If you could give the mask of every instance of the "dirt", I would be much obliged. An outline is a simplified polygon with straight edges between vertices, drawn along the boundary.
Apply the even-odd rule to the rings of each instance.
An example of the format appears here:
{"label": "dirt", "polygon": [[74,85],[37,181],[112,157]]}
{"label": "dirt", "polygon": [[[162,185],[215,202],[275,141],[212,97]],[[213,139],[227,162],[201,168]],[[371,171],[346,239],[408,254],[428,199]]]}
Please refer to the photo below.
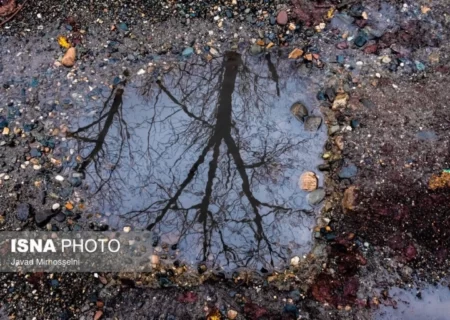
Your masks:
{"label": "dirt", "polygon": [[[168,72],[177,64],[183,49],[197,40],[198,49],[213,43],[220,51],[237,50],[246,56],[252,53],[252,40],[258,38],[259,27],[279,33],[273,60],[289,61],[282,72],[262,58],[253,58],[256,64],[267,66],[277,93],[290,68],[304,75],[307,71],[324,96],[317,100],[329,130],[338,125],[338,130],[330,135],[324,149],[326,200],[312,235],[316,238],[310,253],[299,259],[301,264],[274,270],[239,269],[229,272],[191,270],[178,277],[179,265],[161,266],[151,274],[134,276],[119,274],[1,274],[2,319],[92,319],[100,316],[104,319],[217,319],[219,313],[223,319],[230,309],[238,312],[238,319],[387,319],[393,306],[406,305],[396,294],[398,288],[427,287],[437,283],[447,298],[450,193],[445,171],[450,169],[449,48],[449,4],[443,1],[402,4],[398,1],[362,1],[372,27],[383,29],[383,34],[370,40],[360,49],[353,41],[341,46],[343,29],[356,30],[368,24],[359,12],[351,24],[322,19],[333,7],[345,14],[359,9],[354,2],[301,1],[251,4],[257,21],[259,5],[266,10],[292,9],[289,18],[304,25],[293,42],[289,42],[288,28],[269,25],[258,26],[248,16],[239,23],[231,23],[223,30],[218,30],[213,14],[202,6],[198,11],[202,19],[178,20],[169,18],[174,7],[157,3],[114,3],[110,8],[92,1],[55,3],[48,1],[27,4],[19,14],[3,28],[1,36],[0,90],[2,107],[17,107],[21,113],[14,114],[14,126],[24,128],[38,118],[41,125],[25,135],[3,135],[2,172],[14,177],[1,183],[2,230],[44,228],[56,230],[79,228],[100,229],[109,225],[88,222],[83,197],[86,191],[67,183],[56,183],[53,178],[58,173],[67,174],[76,164],[73,158],[61,167],[50,160],[63,158],[71,147],[73,134],[50,134],[56,128],[69,130],[80,114],[69,113],[60,106],[56,107],[55,115],[48,118],[42,110],[46,101],[56,95],[60,100],[74,92],[83,92],[88,86],[72,79],[92,76],[89,86],[113,88],[111,80],[126,73],[135,74],[151,62]],[[83,68],[67,69],[54,65],[54,61],[64,55],[55,38],[65,32],[81,53],[77,61]],[[39,170],[19,169],[37,143],[48,149],[37,163],[43,167]],[[63,222],[54,221],[57,213],[49,210],[53,202],[77,204]],[[311,55],[296,61],[287,59],[294,46]],[[335,26],[310,37],[321,20]],[[133,36],[120,30],[120,21],[125,21]],[[32,210],[17,215],[16,210],[30,203]],[[350,97],[348,102],[332,104],[336,97]],[[406,320],[410,309],[406,308],[397,318]],[[52,84],[55,79],[63,86],[56,93]],[[118,49],[111,49],[106,40],[120,44]],[[40,78],[38,89],[33,88],[33,76]],[[87,106],[73,100],[78,112]],[[92,162],[86,159],[80,166],[88,167]],[[50,137],[56,140],[57,147],[53,149]],[[408,297],[413,306],[418,302]],[[342,63],[337,55],[345,55]],[[148,13],[149,4],[154,10]]]}

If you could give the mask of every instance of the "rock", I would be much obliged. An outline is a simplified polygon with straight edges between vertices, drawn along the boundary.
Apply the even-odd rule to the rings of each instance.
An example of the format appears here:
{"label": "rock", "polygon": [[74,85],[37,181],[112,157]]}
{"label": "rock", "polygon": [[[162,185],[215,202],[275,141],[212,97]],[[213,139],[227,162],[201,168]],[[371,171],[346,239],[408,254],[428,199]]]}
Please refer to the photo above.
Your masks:
{"label": "rock", "polygon": [[64,213],[60,212],[59,213],[55,215],[54,219],[58,222],[60,222],[60,223],[65,221],[66,217],[66,215]]}
{"label": "rock", "polygon": [[129,29],[126,23],[122,22],[123,23],[118,24],[118,28],[123,31],[125,31],[125,32],[129,30]]}
{"label": "rock", "polygon": [[321,189],[317,189],[308,194],[307,199],[309,204],[312,205],[316,205],[318,204],[324,199],[325,195],[325,190],[320,188]]}
{"label": "rock", "polygon": [[309,116],[311,117],[307,117],[305,122],[304,127],[306,131],[317,131],[320,127],[322,123],[322,118],[318,116]]}
{"label": "rock", "polygon": [[346,93],[339,93],[335,98],[333,102],[332,109],[335,110],[346,107],[347,103],[349,99],[349,95]]}
{"label": "rock", "polygon": [[426,141],[431,141],[439,139],[435,132],[431,131],[421,131],[417,133],[416,136],[419,140]]}
{"label": "rock", "polygon": [[62,64],[66,67],[73,67],[75,63],[76,59],[76,50],[74,47],[70,47],[72,48],[69,48],[64,56],[61,61]]}
{"label": "rock", "polygon": [[256,44],[255,44],[250,47],[250,54],[253,55],[257,55],[261,53],[263,49],[262,48],[262,47]]}
{"label": "rock", "polygon": [[321,171],[329,171],[331,168],[329,164],[327,163],[323,163],[325,164],[321,164],[318,166],[318,170]]}
{"label": "rock", "polygon": [[334,140],[336,145],[338,148],[338,149],[342,151],[344,148],[344,144],[343,137],[341,136],[336,136]]}
{"label": "rock", "polygon": [[332,125],[334,126],[330,126],[328,130],[328,133],[330,136],[336,133],[340,130],[340,126],[338,125]]}
{"label": "rock", "polygon": [[45,226],[50,220],[54,214],[54,213],[49,210],[44,211],[42,210],[37,210],[37,211],[34,218],[35,218],[35,221],[38,226],[41,227]]}
{"label": "rock", "polygon": [[291,257],[290,265],[293,266],[298,266],[300,262],[300,257],[296,256],[292,258]]}
{"label": "rock", "polygon": [[60,181],[60,182],[64,181],[64,177],[60,175],[57,175],[55,178],[55,180]]}
{"label": "rock", "polygon": [[279,25],[286,25],[288,21],[288,15],[286,11],[284,10],[278,13],[276,20]]}
{"label": "rock", "polygon": [[308,111],[306,107],[302,104],[299,102],[297,102],[293,104],[290,109],[291,112],[298,121],[303,122],[305,117],[308,116]]}
{"label": "rock", "polygon": [[298,184],[299,184],[300,189],[308,191],[312,191],[317,189],[318,185],[318,179],[314,172],[305,172],[300,176]]}
{"label": "rock", "polygon": [[60,204],[58,203],[56,203],[52,205],[52,210],[54,211],[58,211],[60,208]]}
{"label": "rock", "polygon": [[302,56],[304,52],[302,52],[304,51],[298,48],[296,48],[292,51],[291,52],[288,57],[290,59],[296,59]]}
{"label": "rock", "polygon": [[350,163],[341,168],[338,175],[340,179],[349,179],[355,177],[357,173],[357,167],[353,164]]}
{"label": "rock", "polygon": [[344,195],[342,201],[342,208],[344,213],[348,213],[350,211],[354,211],[356,206],[356,198],[357,196],[356,192],[357,190],[356,186],[351,186],[345,190]]}
{"label": "rock", "polygon": [[364,32],[360,32],[356,38],[355,37],[354,43],[356,46],[361,47],[362,47],[367,43],[368,39],[367,34]]}
{"label": "rock", "polygon": [[21,203],[17,205],[16,211],[16,215],[17,219],[21,221],[25,221],[29,218],[31,209],[31,206],[27,203]]}
{"label": "rock", "polygon": [[325,89],[325,95],[331,103],[332,102],[335,100],[336,96],[336,94],[334,88],[330,88],[332,87]]}
{"label": "rock", "polygon": [[151,258],[151,264],[154,265],[158,265],[160,261],[160,259],[158,255],[152,255]]}
{"label": "rock", "polygon": [[230,309],[229,311],[228,309],[227,315],[228,319],[233,320],[237,318],[238,312],[234,310]]}
{"label": "rock", "polygon": [[188,58],[194,53],[194,49],[192,47],[188,47],[184,49],[182,53],[182,56],[186,58]]}

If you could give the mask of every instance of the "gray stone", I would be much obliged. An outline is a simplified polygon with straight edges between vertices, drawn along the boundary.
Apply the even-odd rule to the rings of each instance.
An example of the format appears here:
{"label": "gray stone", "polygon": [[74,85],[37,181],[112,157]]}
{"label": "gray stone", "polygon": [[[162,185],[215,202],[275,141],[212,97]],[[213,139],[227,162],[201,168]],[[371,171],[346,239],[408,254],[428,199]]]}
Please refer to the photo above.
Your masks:
{"label": "gray stone", "polygon": [[344,179],[349,179],[355,177],[357,173],[357,168],[354,164],[350,163],[341,168],[341,169],[339,172],[339,178]]}
{"label": "gray stone", "polygon": [[27,203],[21,203],[17,205],[16,212],[16,216],[18,220],[22,221],[26,221],[29,217],[31,209],[31,206]]}
{"label": "gray stone", "polygon": [[317,131],[320,127],[322,123],[322,118],[318,116],[309,116],[311,117],[307,117],[305,121],[304,127],[306,131]]}
{"label": "gray stone", "polygon": [[325,190],[320,188],[321,189],[317,189],[308,194],[307,199],[309,204],[312,205],[316,205],[318,204],[324,199],[325,195]]}

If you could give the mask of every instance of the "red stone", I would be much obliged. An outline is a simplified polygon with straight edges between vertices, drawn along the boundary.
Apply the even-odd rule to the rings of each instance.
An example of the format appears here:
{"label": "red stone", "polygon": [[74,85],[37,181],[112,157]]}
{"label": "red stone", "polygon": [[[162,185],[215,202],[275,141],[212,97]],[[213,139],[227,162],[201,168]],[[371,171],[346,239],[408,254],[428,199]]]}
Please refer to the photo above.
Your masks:
{"label": "red stone", "polygon": [[370,54],[374,54],[376,53],[378,49],[378,45],[376,44],[371,44],[373,45],[369,45],[365,47],[363,51],[365,52],[363,53]]}
{"label": "red stone", "polygon": [[278,24],[281,25],[286,25],[288,21],[288,17],[287,12],[283,10],[279,12],[276,19]]}

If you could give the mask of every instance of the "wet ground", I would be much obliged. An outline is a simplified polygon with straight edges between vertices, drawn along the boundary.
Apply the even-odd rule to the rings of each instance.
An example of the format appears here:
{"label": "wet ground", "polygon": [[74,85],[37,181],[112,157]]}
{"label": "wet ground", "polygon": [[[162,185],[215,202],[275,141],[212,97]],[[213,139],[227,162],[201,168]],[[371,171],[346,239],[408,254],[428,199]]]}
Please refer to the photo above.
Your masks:
{"label": "wet ground", "polygon": [[[39,229],[56,230],[146,228],[155,232],[155,271],[150,274],[1,274],[2,318],[17,319],[151,319],[234,319],[270,319],[442,319],[448,300],[448,232],[450,155],[448,93],[449,61],[447,40],[450,20],[449,5],[444,2],[350,1],[280,1],[204,3],[114,2],[107,6],[93,1],[29,3],[0,30],[0,164],[1,230]],[[318,191],[301,190],[300,175],[311,170],[318,178]],[[68,45],[77,48],[73,67],[62,66]]]}

